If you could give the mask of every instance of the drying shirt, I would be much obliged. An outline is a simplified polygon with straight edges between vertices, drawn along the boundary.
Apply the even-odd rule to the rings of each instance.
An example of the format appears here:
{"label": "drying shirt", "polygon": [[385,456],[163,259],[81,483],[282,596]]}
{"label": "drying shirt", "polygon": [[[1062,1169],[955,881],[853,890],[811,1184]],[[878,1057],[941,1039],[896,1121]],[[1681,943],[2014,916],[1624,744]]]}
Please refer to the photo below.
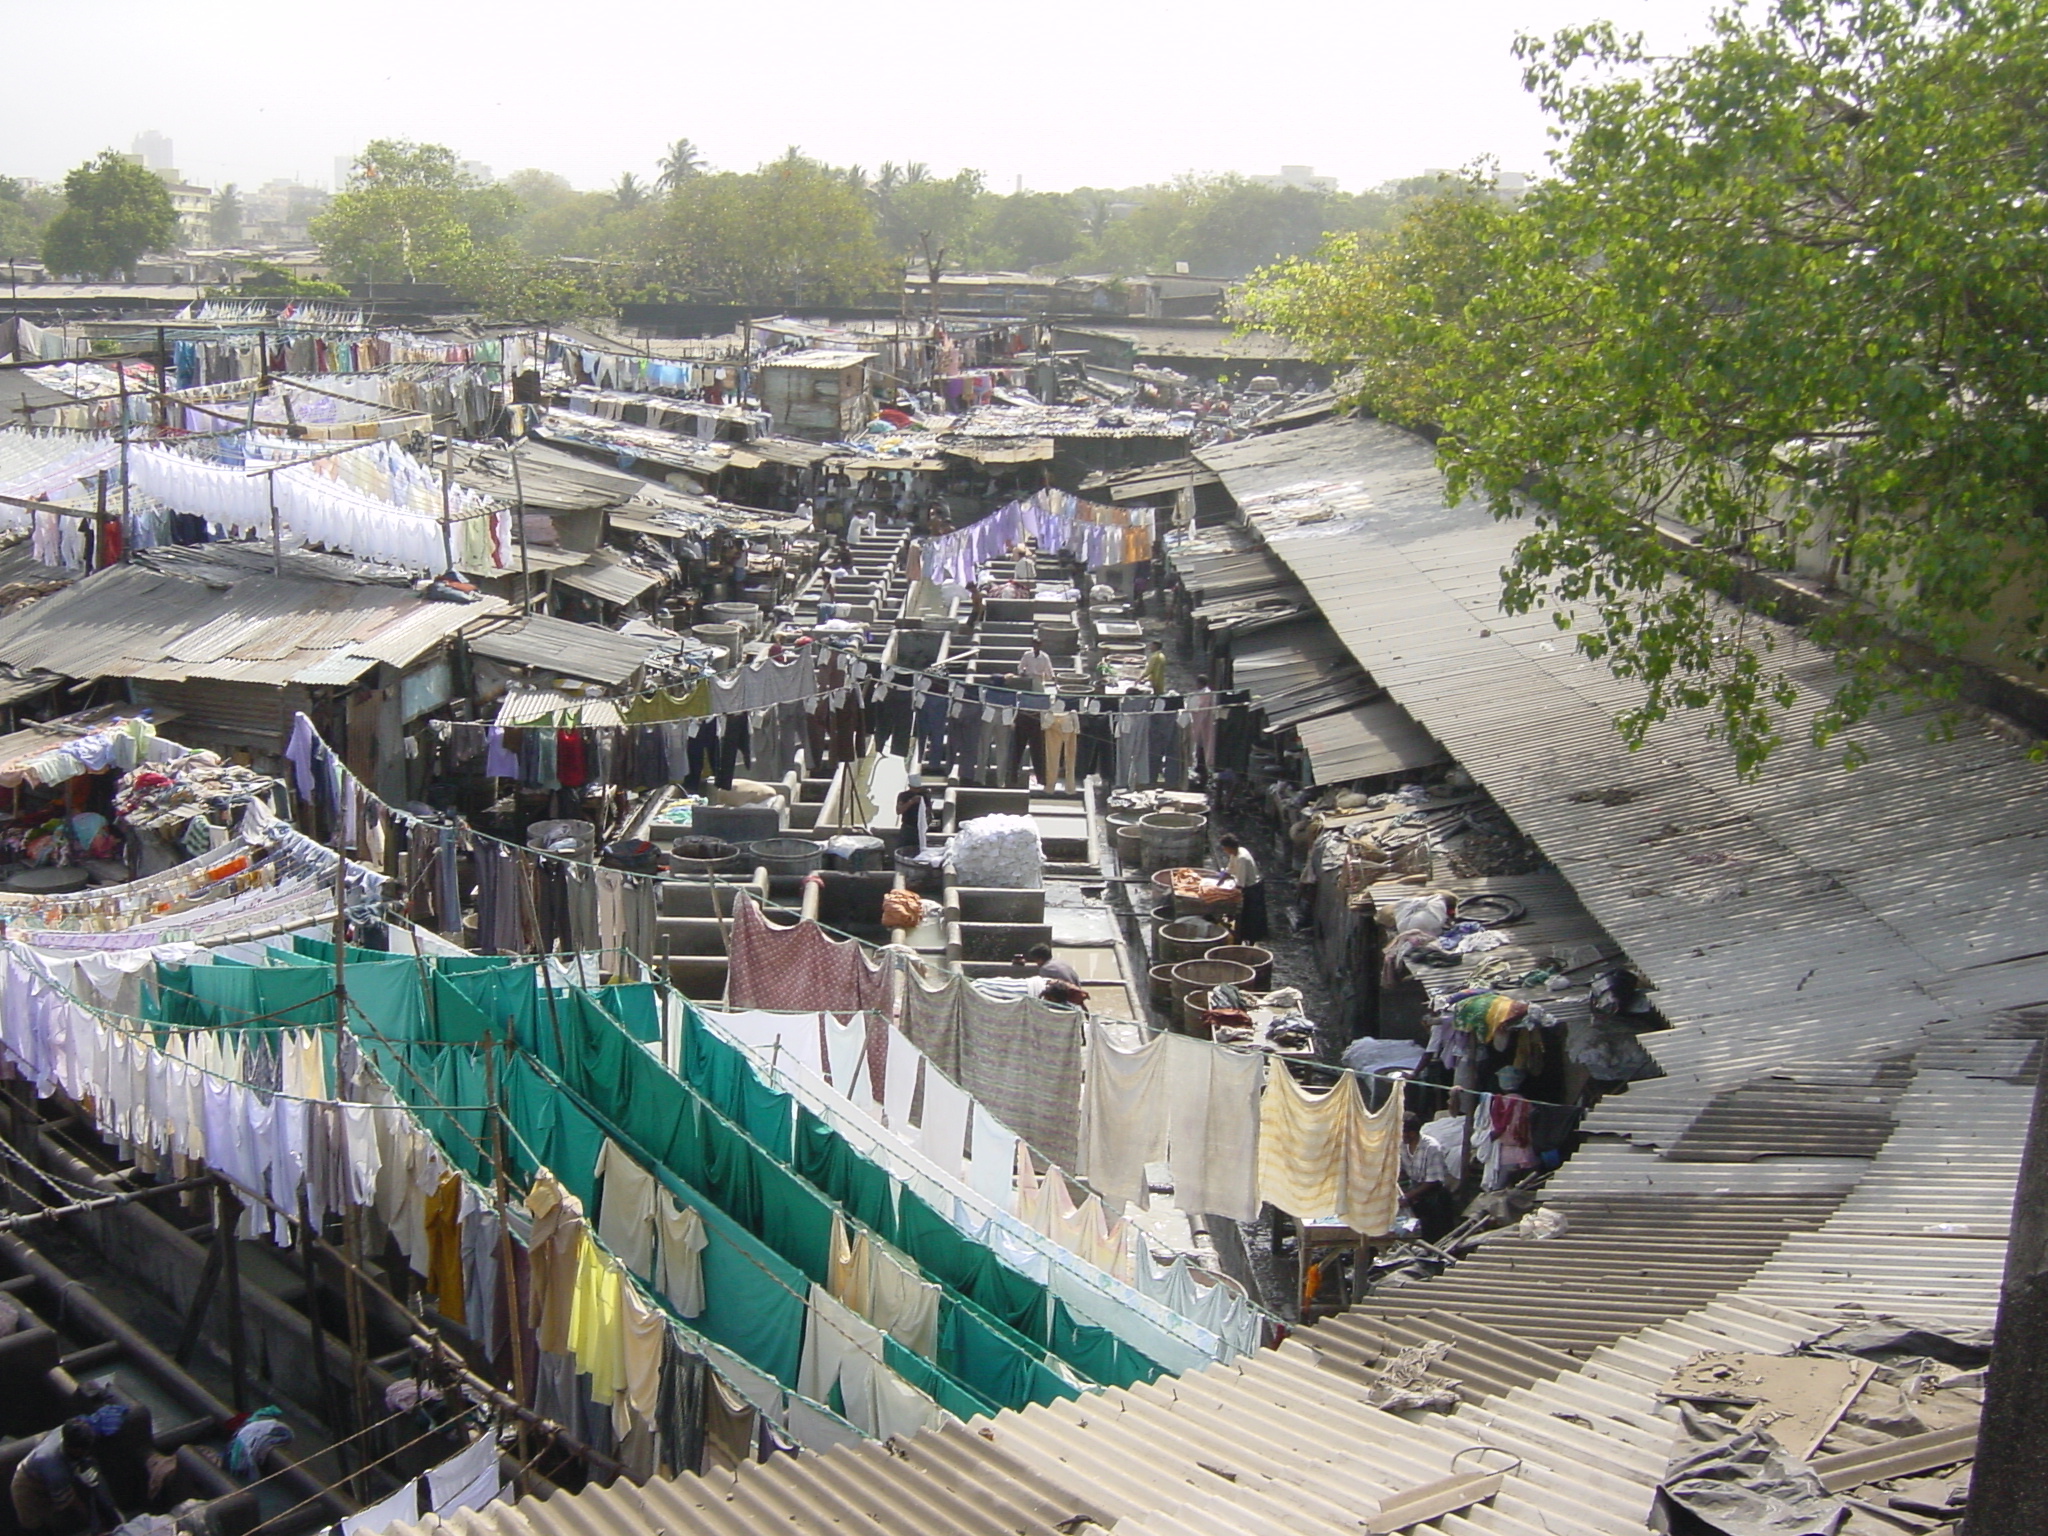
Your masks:
{"label": "drying shirt", "polygon": [[702,1217],[696,1209],[682,1206],[665,1194],[657,1204],[659,1273],[656,1278],[660,1288],[680,1316],[687,1318],[698,1316],[706,1305],[700,1256],[707,1243]]}
{"label": "drying shirt", "polygon": [[653,1175],[607,1138],[595,1169],[603,1184],[596,1228],[599,1240],[616,1255],[629,1272],[644,1277],[654,1274],[656,1202],[657,1185]]}

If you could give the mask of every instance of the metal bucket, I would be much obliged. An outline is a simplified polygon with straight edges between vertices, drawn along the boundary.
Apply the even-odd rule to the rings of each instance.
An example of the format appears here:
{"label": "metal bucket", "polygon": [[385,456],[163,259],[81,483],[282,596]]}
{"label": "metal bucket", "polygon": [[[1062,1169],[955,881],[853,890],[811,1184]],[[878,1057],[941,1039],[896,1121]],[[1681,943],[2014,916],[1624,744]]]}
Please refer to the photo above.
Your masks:
{"label": "metal bucket", "polygon": [[1274,962],[1273,953],[1264,947],[1246,944],[1225,944],[1208,950],[1202,958],[1234,962],[1252,967],[1255,975],[1250,989],[1263,992],[1270,989]]}
{"label": "metal bucket", "polygon": [[1215,986],[1230,985],[1243,989],[1250,985],[1254,974],[1251,967],[1227,960],[1198,959],[1180,962],[1172,968],[1171,981],[1175,1014],[1182,1014],[1187,997],[1192,993],[1205,993]]}
{"label": "metal bucket", "polygon": [[1158,952],[1162,961],[1173,964],[1203,960],[1210,949],[1228,941],[1231,935],[1227,928],[1203,918],[1177,918],[1160,926],[1158,937]]}
{"label": "metal bucket", "polygon": [[778,837],[752,842],[745,845],[745,853],[755,866],[766,868],[771,876],[801,876],[817,870],[822,863],[823,850],[820,844],[803,839]]}
{"label": "metal bucket", "polygon": [[1139,822],[1142,867],[1146,873],[1169,868],[1199,866],[1205,861],[1208,845],[1208,821],[1206,816],[1171,812],[1152,812]]}

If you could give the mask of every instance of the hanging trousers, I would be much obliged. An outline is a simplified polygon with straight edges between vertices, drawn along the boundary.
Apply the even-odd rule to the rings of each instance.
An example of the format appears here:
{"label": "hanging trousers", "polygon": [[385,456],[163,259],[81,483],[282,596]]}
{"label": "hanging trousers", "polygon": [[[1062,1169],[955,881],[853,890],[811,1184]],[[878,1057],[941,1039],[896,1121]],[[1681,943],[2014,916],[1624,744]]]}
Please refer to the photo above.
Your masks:
{"label": "hanging trousers", "polygon": [[1011,787],[1028,787],[1028,783],[1020,781],[1019,770],[1027,753],[1041,784],[1049,785],[1042,717],[1034,711],[1017,710],[1006,760],[1005,784]]}
{"label": "hanging trousers", "polygon": [[1075,767],[1079,742],[1079,718],[1072,710],[1044,716],[1043,731],[1048,766],[1042,776],[1046,787],[1051,788],[1056,782],[1071,790],[1078,788]]}

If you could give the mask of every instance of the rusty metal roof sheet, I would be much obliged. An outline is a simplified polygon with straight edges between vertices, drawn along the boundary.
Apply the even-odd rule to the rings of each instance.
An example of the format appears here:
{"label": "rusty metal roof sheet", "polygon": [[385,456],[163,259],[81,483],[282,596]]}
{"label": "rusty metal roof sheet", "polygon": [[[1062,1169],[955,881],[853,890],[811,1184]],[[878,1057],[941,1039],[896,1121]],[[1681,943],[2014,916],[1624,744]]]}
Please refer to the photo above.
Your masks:
{"label": "rusty metal roof sheet", "polygon": [[0,617],[0,665],[39,669],[72,678],[121,677],[166,681],[198,679],[280,686],[296,683],[347,683],[379,663],[405,666],[466,626],[509,611],[501,600],[487,597],[471,603],[432,602],[406,587],[247,573],[207,566],[207,580],[127,564],[101,571],[16,614]]}

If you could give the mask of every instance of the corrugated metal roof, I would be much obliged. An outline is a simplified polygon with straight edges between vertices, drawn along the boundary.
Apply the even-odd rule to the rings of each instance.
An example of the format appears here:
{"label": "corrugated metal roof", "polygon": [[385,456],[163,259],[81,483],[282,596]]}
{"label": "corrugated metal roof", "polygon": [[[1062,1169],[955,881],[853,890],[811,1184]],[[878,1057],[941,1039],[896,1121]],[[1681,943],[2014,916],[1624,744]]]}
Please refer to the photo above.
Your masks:
{"label": "corrugated metal roof", "polygon": [[1499,609],[1500,573],[1520,532],[1477,509],[1447,507],[1430,446],[1380,422],[1336,422],[1199,451],[1320,605],[1353,657],[1479,780],[1568,877],[1586,904],[1657,984],[1657,1004],[1676,1027],[1654,1043],[1671,1079],[1601,1106],[1594,1127],[1672,1136],[1709,1094],[1777,1062],[1883,1054],[2006,1007],[2048,999],[2048,957],[2039,954],[2038,909],[2048,894],[2048,769],[2027,760],[2026,746],[1965,721],[1954,740],[1930,740],[1927,713],[1905,708],[1851,732],[1873,757],[1854,773],[1798,737],[1834,676],[1827,655],[1788,629],[1772,635],[1799,688],[1787,742],[1756,783],[1742,781],[1699,717],[1664,722],[1640,753],[1623,747],[1611,722],[1639,693],[1575,649],[1545,614],[1506,616]]}
{"label": "corrugated metal roof", "polygon": [[762,371],[794,369],[808,371],[840,371],[864,364],[875,359],[879,354],[867,351],[811,349],[773,354],[763,357],[756,367]]}
{"label": "corrugated metal roof", "polygon": [[1176,417],[1164,411],[1055,405],[1021,406],[981,406],[962,414],[940,438],[944,444],[977,439],[1082,438],[1188,438],[1192,433],[1192,416]]}
{"label": "corrugated metal roof", "polygon": [[1277,730],[1374,700],[1384,694],[1352,659],[1327,623],[1311,616],[1233,640],[1231,656],[1233,686],[1248,692],[1265,715],[1268,729]]}
{"label": "corrugated metal roof", "polygon": [[473,653],[496,661],[610,685],[624,684],[636,673],[658,646],[654,641],[624,635],[592,625],[573,623],[541,615],[535,615],[481,631],[467,640]]}
{"label": "corrugated metal roof", "polygon": [[629,604],[661,583],[661,578],[617,559],[599,554],[580,566],[560,570],[555,578],[557,584],[571,587],[617,605]]}
{"label": "corrugated metal roof", "polygon": [[347,683],[381,661],[404,666],[467,625],[510,611],[504,601],[487,597],[465,604],[430,601],[406,587],[238,572],[227,566],[205,566],[206,580],[126,565],[103,570],[16,614],[0,618],[0,664],[43,669],[73,678],[124,677],[166,681],[201,679],[279,686],[294,683]]}
{"label": "corrugated metal roof", "polygon": [[1398,704],[1387,700],[1349,708],[1298,724],[1297,730],[1310,762],[1310,784],[1329,785],[1413,769],[1432,767],[1449,762],[1449,755]]}

